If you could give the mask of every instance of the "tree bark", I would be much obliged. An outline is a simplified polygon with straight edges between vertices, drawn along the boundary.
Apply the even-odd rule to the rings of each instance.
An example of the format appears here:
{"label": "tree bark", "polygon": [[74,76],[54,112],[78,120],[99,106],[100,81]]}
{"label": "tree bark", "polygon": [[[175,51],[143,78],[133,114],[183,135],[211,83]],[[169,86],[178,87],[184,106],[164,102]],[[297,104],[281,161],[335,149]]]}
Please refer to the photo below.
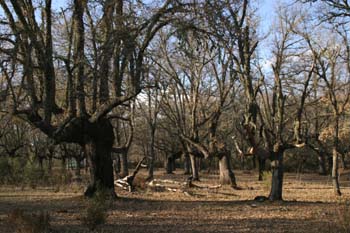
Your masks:
{"label": "tree bark", "polygon": [[201,157],[197,157],[196,159],[197,167],[199,172],[202,171],[202,158]]}
{"label": "tree bark", "polygon": [[166,173],[169,174],[173,174],[173,158],[172,156],[168,156],[166,162],[165,166],[166,170]]}
{"label": "tree bark", "polygon": [[337,149],[334,145],[333,150],[333,156],[332,175],[332,182],[335,195],[340,196],[341,196],[339,181],[338,176],[338,154]]}
{"label": "tree bark", "polygon": [[148,181],[153,180],[154,172],[154,168],[155,150],[155,136],[156,128],[151,123],[150,129],[151,127],[150,134],[151,139],[150,146],[150,158],[148,160],[148,175],[147,179]]}
{"label": "tree bark", "polygon": [[283,183],[283,175],[284,170],[283,165],[283,150],[279,149],[278,148],[277,152],[272,152],[276,155],[273,156],[274,158],[271,163],[272,167],[272,175],[271,190],[268,199],[271,201],[284,200],[282,199]]}
{"label": "tree bark", "polygon": [[184,159],[184,174],[187,175],[191,174],[191,164],[190,157],[187,152],[186,154],[185,152]]}
{"label": "tree bark", "polygon": [[341,165],[343,169],[347,169],[346,162],[345,161],[345,157],[344,153],[340,153],[340,157]]}
{"label": "tree bark", "polygon": [[258,156],[259,168],[258,167],[259,171],[259,175],[258,180],[261,181],[263,180],[263,172],[265,171],[265,167],[266,159],[261,157],[262,156]]}
{"label": "tree bark", "polygon": [[237,187],[235,176],[232,170],[232,165],[229,153],[225,153],[220,159],[219,157],[219,162],[220,180],[220,184],[228,184],[235,188]]}
{"label": "tree bark", "polygon": [[120,166],[121,164],[119,176],[122,178],[127,177],[125,176],[129,175],[128,163],[127,152],[124,152],[120,154]]}
{"label": "tree bark", "polygon": [[115,154],[113,160],[113,166],[115,175],[118,176],[120,172],[121,167],[120,156],[119,154]]}
{"label": "tree bark", "polygon": [[111,155],[112,145],[111,143],[107,143],[103,141],[92,141],[85,145],[86,151],[90,161],[91,166],[90,169],[90,184],[85,192],[85,196],[90,197],[94,195],[97,190],[102,189],[108,190],[112,195],[112,196],[116,197],[114,190],[114,182],[112,162]]}
{"label": "tree bark", "polygon": [[199,173],[197,161],[196,156],[192,154],[190,154],[191,167],[192,175],[192,180],[195,181],[199,181]]}
{"label": "tree bark", "polygon": [[341,196],[340,188],[339,184],[338,173],[338,158],[339,134],[339,115],[335,109],[334,118],[335,122],[334,129],[333,141],[332,156],[333,161],[332,168],[332,179],[333,187],[335,195],[340,196]]}

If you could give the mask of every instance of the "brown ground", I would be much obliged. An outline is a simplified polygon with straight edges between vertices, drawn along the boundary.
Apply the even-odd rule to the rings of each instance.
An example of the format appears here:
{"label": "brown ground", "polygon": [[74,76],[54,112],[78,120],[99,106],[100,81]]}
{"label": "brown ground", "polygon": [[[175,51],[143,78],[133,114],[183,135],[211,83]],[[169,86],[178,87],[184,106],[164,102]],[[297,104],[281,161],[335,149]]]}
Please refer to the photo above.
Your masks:
{"label": "brown ground", "polygon": [[[116,188],[119,198],[109,207],[107,223],[94,232],[140,232],[144,233],[155,232],[241,232],[350,232],[342,229],[343,221],[350,221],[350,211],[345,212],[341,210],[345,199],[350,198],[349,182],[342,182],[343,198],[336,198],[333,194],[330,177],[322,177],[317,175],[305,174],[297,178],[295,174],[286,174],[284,185],[284,196],[285,202],[272,203],[268,201],[261,203],[252,201],[256,195],[268,195],[268,182],[256,182],[256,174],[248,174],[239,171],[235,173],[239,184],[244,190],[233,190],[228,187],[222,187],[217,190],[193,188],[189,190],[190,196],[178,191],[174,192],[170,191],[156,192],[140,189],[133,193],[129,193]],[[89,232],[86,226],[82,225],[82,218],[88,202],[81,196],[82,188],[76,186],[60,188],[49,188],[25,189],[3,186],[0,190],[0,232],[8,233],[13,232],[15,227],[8,224],[7,217],[9,212],[14,209],[22,209],[26,211],[34,211],[45,210],[49,212],[51,219],[51,227],[53,232]],[[185,177],[179,171],[174,175],[164,175],[163,171],[159,171],[155,178],[184,181]],[[197,185],[215,185],[217,181],[217,175],[207,175],[203,174],[201,182]]]}

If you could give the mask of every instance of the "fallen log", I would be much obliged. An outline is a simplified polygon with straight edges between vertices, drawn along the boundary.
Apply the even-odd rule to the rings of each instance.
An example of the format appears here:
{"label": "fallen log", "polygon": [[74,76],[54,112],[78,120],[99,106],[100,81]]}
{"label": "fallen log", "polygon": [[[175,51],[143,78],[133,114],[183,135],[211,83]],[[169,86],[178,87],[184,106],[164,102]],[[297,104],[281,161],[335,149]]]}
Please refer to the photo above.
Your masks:
{"label": "fallen log", "polygon": [[144,167],[143,162],[146,158],[147,157],[143,157],[139,162],[136,167],[132,175],[127,176],[121,179],[118,179],[114,182],[115,186],[121,187],[122,189],[127,190],[130,192],[131,192],[135,189],[134,188],[133,182],[135,178],[141,167]]}

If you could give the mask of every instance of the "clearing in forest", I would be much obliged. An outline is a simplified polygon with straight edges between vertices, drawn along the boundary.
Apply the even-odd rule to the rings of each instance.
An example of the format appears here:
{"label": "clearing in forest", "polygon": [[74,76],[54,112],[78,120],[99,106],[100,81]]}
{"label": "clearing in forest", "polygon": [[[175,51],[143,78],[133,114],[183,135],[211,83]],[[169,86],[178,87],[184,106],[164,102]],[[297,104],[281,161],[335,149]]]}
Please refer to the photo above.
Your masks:
{"label": "clearing in forest", "polygon": [[[238,183],[242,190],[233,190],[228,187],[208,188],[218,184],[218,175],[209,174],[202,174],[201,181],[194,183],[200,187],[191,188],[184,192],[177,188],[152,190],[148,188],[138,179],[139,187],[132,193],[116,188],[118,199],[108,206],[106,222],[91,231],[83,224],[88,202],[82,195],[83,186],[55,187],[39,187],[35,189],[4,186],[0,187],[0,232],[7,233],[15,231],[16,226],[9,224],[8,217],[9,213],[15,209],[33,213],[43,210],[47,211],[50,217],[50,232],[112,232],[140,232],[144,233],[153,232],[282,232],[349,232],[350,209],[345,200],[350,197],[349,181],[341,181],[343,195],[340,199],[334,196],[330,177],[313,174],[303,174],[299,176],[289,173],[285,174],[284,191],[284,202],[259,202],[253,201],[255,196],[268,194],[270,181],[257,182],[257,173],[236,171]],[[170,180],[180,182],[184,182],[186,178],[180,171],[172,175],[165,175],[162,171],[158,171],[154,177],[159,180]],[[140,173],[138,178],[146,174]]]}

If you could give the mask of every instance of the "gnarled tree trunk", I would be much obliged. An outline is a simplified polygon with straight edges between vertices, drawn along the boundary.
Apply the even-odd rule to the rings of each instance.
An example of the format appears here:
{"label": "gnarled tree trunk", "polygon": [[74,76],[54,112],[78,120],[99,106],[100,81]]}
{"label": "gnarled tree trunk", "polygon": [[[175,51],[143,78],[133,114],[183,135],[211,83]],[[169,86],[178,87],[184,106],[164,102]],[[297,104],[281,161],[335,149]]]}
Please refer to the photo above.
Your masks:
{"label": "gnarled tree trunk", "polygon": [[89,132],[90,140],[85,143],[85,148],[86,154],[89,159],[91,167],[90,168],[90,184],[85,192],[85,196],[91,197],[98,189],[102,189],[107,190],[115,197],[116,195],[114,191],[114,180],[111,153],[114,140],[114,135],[113,128],[109,121],[105,119],[106,120],[101,120],[94,124],[91,123]]}

